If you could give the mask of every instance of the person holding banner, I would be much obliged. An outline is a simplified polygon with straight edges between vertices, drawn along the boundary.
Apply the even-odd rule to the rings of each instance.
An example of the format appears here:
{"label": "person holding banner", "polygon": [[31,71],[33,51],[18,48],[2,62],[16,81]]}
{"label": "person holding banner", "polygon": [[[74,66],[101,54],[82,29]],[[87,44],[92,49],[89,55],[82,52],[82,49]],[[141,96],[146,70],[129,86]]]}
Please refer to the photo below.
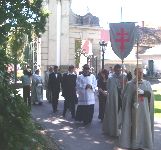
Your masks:
{"label": "person holding banner", "polygon": [[120,129],[119,131],[121,120],[121,113],[122,101],[121,96],[123,84],[123,80],[124,82],[126,81],[123,77],[121,73],[121,65],[117,64],[114,67],[114,72],[112,76],[108,78],[107,83],[107,92],[108,92],[106,104],[104,117],[103,122],[103,126],[102,128],[104,133],[110,136],[117,137],[119,135]]}
{"label": "person holding banner", "polygon": [[[123,148],[134,149],[147,149],[152,150],[153,148],[153,138],[154,130],[153,132],[154,126],[154,99],[152,89],[150,84],[149,81],[143,80],[143,69],[141,68],[136,68],[134,72],[135,76],[137,77],[130,81],[129,81],[125,87],[123,94],[122,113],[122,125],[121,134],[119,137],[119,147]],[[137,81],[138,78],[138,83]]]}

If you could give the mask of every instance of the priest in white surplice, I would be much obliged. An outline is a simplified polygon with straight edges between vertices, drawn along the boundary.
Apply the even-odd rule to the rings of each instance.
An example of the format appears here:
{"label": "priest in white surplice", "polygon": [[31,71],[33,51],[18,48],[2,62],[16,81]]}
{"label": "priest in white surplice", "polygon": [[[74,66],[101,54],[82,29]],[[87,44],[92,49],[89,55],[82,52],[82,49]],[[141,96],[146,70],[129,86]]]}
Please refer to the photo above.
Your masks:
{"label": "priest in white surplice", "polygon": [[[123,95],[123,101],[122,110],[123,114],[122,123],[122,127],[121,134],[119,138],[119,145],[121,148],[136,149],[145,149],[152,150],[153,148],[153,139],[154,119],[154,102],[153,93],[151,87],[150,82],[142,79],[143,74],[143,70],[140,68],[138,68],[138,101],[137,102],[136,95],[136,91],[137,87],[136,84],[136,78],[129,82],[125,88]],[[136,76],[136,71],[137,69],[135,69],[135,74]]]}
{"label": "priest in white surplice", "polygon": [[97,85],[97,81],[95,77],[91,72],[90,74],[90,69],[88,65],[86,63],[83,67],[83,71],[82,74],[77,77],[76,85],[78,96],[78,105],[76,113],[76,120],[79,121],[83,121],[84,125],[91,123],[93,116],[94,111],[95,97],[95,93]]}

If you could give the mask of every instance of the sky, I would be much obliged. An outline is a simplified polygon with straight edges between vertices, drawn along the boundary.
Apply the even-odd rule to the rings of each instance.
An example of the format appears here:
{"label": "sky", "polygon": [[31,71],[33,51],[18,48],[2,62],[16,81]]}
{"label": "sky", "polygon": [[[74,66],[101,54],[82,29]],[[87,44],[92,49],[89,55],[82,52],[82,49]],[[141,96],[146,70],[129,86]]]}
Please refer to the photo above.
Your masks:
{"label": "sky", "polygon": [[[139,22],[143,21],[152,22],[156,24],[157,25],[161,25],[161,1],[159,0],[72,0],[72,4],[71,7],[74,13],[78,14],[79,15],[84,15],[88,12],[92,13],[95,16],[99,17],[100,21],[100,25],[104,27],[105,29],[108,25],[108,23],[119,22]],[[122,18],[121,15],[121,5],[122,7]]]}

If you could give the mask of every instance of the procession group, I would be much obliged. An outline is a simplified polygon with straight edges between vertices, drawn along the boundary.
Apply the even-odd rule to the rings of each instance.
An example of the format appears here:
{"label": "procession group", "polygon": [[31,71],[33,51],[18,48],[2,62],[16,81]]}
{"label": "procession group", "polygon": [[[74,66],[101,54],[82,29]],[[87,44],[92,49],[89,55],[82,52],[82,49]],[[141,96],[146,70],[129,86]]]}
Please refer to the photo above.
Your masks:
{"label": "procession group", "polygon": [[[130,73],[123,73],[121,65],[117,64],[109,70],[103,69],[98,73],[97,77],[92,73],[90,72],[90,68],[88,64],[84,64],[82,71],[78,75],[75,71],[75,67],[71,64],[68,68],[68,71],[63,74],[59,72],[59,66],[49,67],[47,72],[45,73],[44,84],[43,80],[39,74],[39,70],[35,70],[35,74],[31,75],[30,71],[27,69],[24,70],[24,76],[22,77],[23,89],[23,96],[26,103],[28,105],[31,107],[31,100],[35,104],[42,104],[43,97],[42,95],[44,86],[45,87],[47,100],[52,104],[53,113],[57,113],[59,94],[62,90],[62,95],[64,98],[64,108],[62,114],[64,118],[68,109],[69,109],[71,113],[71,117],[75,120],[83,123],[85,126],[90,124],[93,118],[96,96],[98,96],[99,102],[99,112],[98,117],[102,123],[102,131],[109,136],[118,138],[119,148],[134,149],[146,149],[153,150],[154,134],[154,100],[153,93],[151,87],[150,82],[143,79],[143,68],[137,68],[133,71],[135,76],[133,79]],[[30,87],[31,89],[31,99],[30,96]]]}

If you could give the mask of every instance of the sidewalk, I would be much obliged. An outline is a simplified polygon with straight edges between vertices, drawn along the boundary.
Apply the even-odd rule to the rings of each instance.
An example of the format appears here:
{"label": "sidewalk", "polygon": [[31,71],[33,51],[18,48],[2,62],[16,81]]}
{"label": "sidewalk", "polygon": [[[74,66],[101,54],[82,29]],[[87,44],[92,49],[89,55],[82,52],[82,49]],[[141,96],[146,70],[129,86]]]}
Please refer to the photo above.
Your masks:
{"label": "sidewalk", "polygon": [[[112,150],[117,149],[116,146],[117,141],[116,139],[112,139],[102,134],[102,124],[98,119],[98,99],[95,106],[95,111],[93,120],[91,125],[89,126],[84,127],[81,123],[76,123],[71,119],[71,115],[68,111],[65,118],[62,117],[63,107],[63,98],[60,94],[58,109],[59,110],[56,114],[52,113],[52,106],[45,99],[42,106],[32,106],[32,114],[33,118],[39,122],[47,133],[52,137],[53,137],[56,142],[59,146],[61,150]],[[155,137],[154,150],[159,150],[161,149],[161,145],[160,141],[161,137],[161,120],[155,119],[155,130],[154,134]],[[44,94],[45,96],[45,92],[44,90]]]}

